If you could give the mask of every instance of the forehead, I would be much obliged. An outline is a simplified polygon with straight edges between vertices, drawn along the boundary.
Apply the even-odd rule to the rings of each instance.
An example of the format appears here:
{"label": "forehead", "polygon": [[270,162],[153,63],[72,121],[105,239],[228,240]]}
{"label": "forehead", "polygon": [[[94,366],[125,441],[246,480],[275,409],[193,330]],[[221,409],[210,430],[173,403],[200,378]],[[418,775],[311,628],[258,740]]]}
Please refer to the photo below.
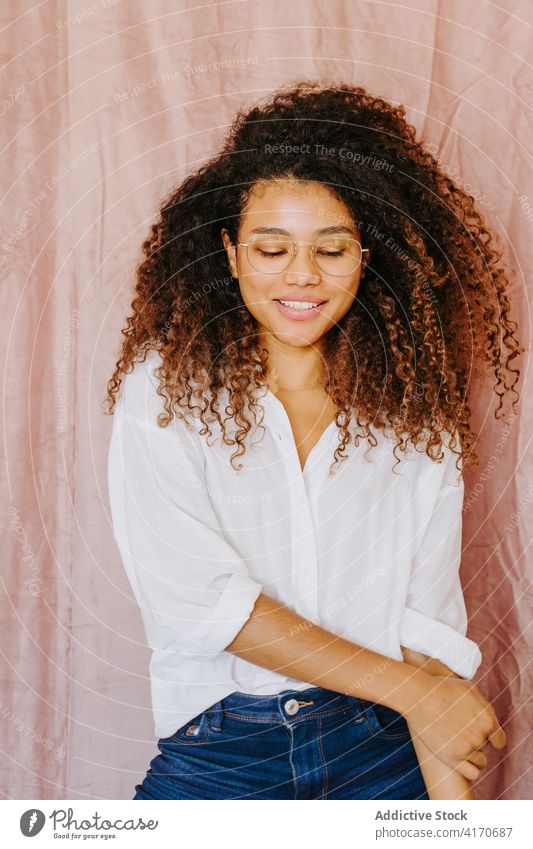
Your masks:
{"label": "forehead", "polygon": [[318,197],[324,203],[343,204],[339,197],[324,183],[306,181],[302,180],[276,178],[268,180],[259,180],[252,186],[249,193],[247,207],[262,205],[267,200],[271,202],[281,201],[286,198],[301,202],[308,202]]}
{"label": "forehead", "polygon": [[302,181],[291,179],[260,180],[252,186],[242,214],[241,227],[256,228],[261,225],[282,226],[294,233],[335,224],[342,224],[357,233],[358,229],[349,208],[327,185],[317,182]]}

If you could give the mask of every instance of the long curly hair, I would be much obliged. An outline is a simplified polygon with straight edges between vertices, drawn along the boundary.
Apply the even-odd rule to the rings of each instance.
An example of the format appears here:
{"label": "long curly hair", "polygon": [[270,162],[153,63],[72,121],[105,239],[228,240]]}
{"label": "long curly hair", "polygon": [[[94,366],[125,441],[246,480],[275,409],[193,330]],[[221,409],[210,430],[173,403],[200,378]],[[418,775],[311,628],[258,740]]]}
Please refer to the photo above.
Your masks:
{"label": "long curly hair", "polygon": [[[493,377],[499,403],[494,416],[502,410],[504,394],[514,392],[513,409],[519,398],[515,385],[521,372],[510,363],[524,351],[516,337],[517,324],[510,317],[508,290],[510,275],[494,245],[496,239],[469,195],[445,173],[405,118],[405,106],[396,106],[358,86],[301,80],[270,95],[265,103],[238,112],[219,151],[168,194],[142,248],[143,257],[137,265],[135,293],[125,327],[119,359],[107,387],[106,410],[112,414],[123,377],[152,350],[158,350],[163,363],[156,371],[163,408],[157,420],[161,427],[197,408],[203,425],[201,433],[212,435],[208,423],[218,421],[225,444],[238,445],[230,460],[245,454],[251,412],[257,422],[253,392],[267,383],[268,353],[259,340],[257,322],[245,305],[237,283],[232,280],[220,231],[226,228],[234,245],[250,191],[256,182],[270,179],[316,181],[328,187],[349,209],[371,254],[362,284],[350,309],[322,340],[327,379],[324,388],[338,408],[339,443],[334,454],[334,464],[345,457],[352,419],[356,424],[355,444],[361,437],[376,445],[370,426],[395,434],[394,455],[398,463],[410,440],[436,461],[442,459],[443,434],[451,435],[448,445],[465,463],[478,464],[470,421],[469,384],[483,363]],[[224,420],[218,408],[221,387],[229,390]],[[226,430],[227,417],[237,426],[232,437]]]}

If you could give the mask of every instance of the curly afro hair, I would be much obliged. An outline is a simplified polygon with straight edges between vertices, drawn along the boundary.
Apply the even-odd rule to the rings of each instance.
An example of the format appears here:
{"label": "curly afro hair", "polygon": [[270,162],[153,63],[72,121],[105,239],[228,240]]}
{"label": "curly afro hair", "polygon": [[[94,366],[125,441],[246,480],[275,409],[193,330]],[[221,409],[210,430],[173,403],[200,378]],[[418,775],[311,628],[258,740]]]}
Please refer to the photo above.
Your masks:
{"label": "curly afro hair", "polygon": [[[232,284],[220,229],[226,228],[234,244],[250,191],[259,180],[317,181],[330,189],[351,211],[372,258],[351,308],[323,339],[327,380],[324,388],[338,408],[339,441],[332,465],[344,458],[352,417],[357,424],[356,445],[360,437],[377,444],[369,425],[395,434],[394,455],[398,463],[409,440],[437,461],[442,459],[442,435],[451,434],[449,446],[466,463],[477,464],[468,398],[471,379],[482,364],[492,373],[499,402],[495,415],[502,409],[503,395],[512,390],[515,408],[520,371],[510,363],[524,351],[516,337],[517,324],[511,320],[508,293],[510,275],[493,243],[497,240],[475,206],[474,199],[446,175],[405,118],[405,106],[396,106],[358,86],[302,81],[275,91],[264,104],[237,113],[219,152],[184,180],[162,203],[158,217],[142,247],[131,314],[126,320],[120,356],[107,387],[107,411],[112,413],[123,376],[155,349],[163,360],[156,372],[162,404],[160,427],[198,407],[204,434],[211,434],[206,413],[219,423],[225,444],[238,445],[230,460],[244,454],[246,436],[252,427],[246,408],[256,414],[252,393],[267,382],[268,354],[259,340],[257,322],[244,304],[238,285]],[[230,392],[226,410],[238,427],[230,437],[217,405],[222,386]]]}

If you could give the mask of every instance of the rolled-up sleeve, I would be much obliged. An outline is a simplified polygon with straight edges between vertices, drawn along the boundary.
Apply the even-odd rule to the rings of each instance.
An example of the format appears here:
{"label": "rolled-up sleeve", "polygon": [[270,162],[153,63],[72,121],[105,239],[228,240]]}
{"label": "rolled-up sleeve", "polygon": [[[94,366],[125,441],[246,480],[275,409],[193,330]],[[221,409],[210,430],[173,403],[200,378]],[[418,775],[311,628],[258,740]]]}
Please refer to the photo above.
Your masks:
{"label": "rolled-up sleeve", "polygon": [[247,565],[223,535],[205,485],[203,452],[198,443],[198,435],[181,420],[175,420],[166,428],[124,412],[120,403],[116,411],[108,458],[108,483],[114,533],[131,586],[141,611],[148,643],[153,650],[199,656],[216,655],[229,645],[251,615],[256,600],[263,586],[251,577]]}
{"label": "rolled-up sleeve", "polygon": [[463,678],[472,678],[483,659],[478,644],[466,637],[467,625],[467,614],[459,574],[461,558],[462,528],[462,511],[464,495],[464,481],[455,468],[456,455],[446,445],[445,458],[439,471],[439,482],[436,499],[432,498],[432,509],[413,559],[405,608],[400,625],[400,641],[403,646],[438,659]]}

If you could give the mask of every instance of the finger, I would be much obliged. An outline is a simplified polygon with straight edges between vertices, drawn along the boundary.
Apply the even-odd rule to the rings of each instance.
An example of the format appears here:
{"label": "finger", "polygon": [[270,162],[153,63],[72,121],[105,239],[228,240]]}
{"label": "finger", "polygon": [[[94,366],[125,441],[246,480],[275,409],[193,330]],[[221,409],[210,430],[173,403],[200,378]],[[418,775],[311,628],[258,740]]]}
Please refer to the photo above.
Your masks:
{"label": "finger", "polygon": [[507,742],[505,733],[502,727],[498,724],[497,730],[491,733],[488,737],[488,742],[494,747],[498,749],[504,748]]}
{"label": "finger", "polygon": [[480,768],[486,767],[488,762],[486,756],[480,751],[475,751],[469,756],[468,761],[471,763]]}
{"label": "finger", "polygon": [[463,761],[458,764],[456,770],[467,779],[473,781],[479,777],[480,773],[480,769],[473,764],[469,761]]}

